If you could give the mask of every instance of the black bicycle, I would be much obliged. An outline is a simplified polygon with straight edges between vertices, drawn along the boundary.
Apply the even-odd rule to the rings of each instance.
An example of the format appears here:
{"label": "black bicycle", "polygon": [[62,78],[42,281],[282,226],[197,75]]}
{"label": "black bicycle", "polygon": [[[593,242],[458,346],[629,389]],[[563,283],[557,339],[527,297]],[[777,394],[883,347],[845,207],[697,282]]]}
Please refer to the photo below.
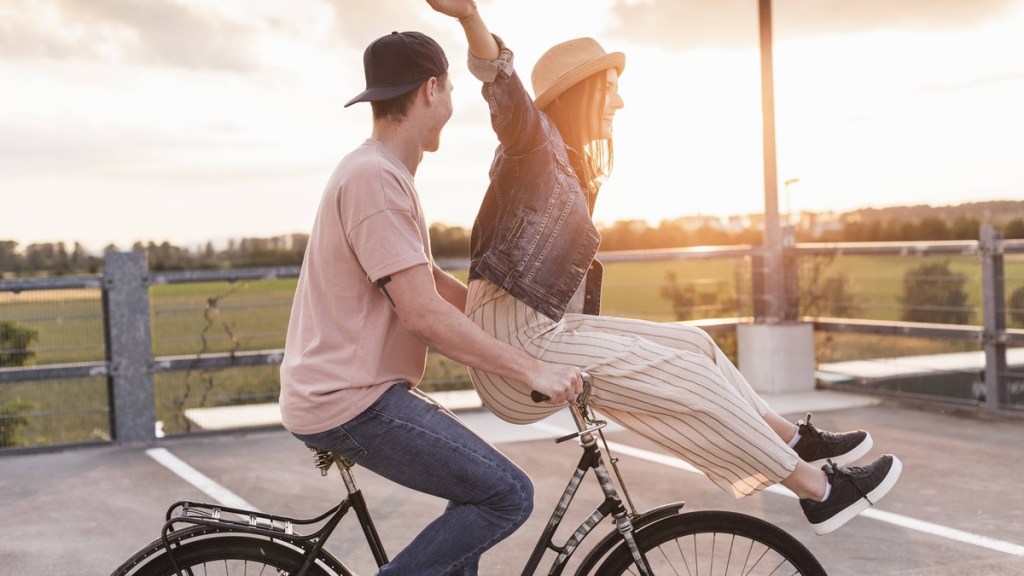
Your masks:
{"label": "black bicycle", "polygon": [[[578,432],[556,439],[557,444],[577,437],[583,454],[521,574],[534,576],[548,551],[556,553],[546,574],[561,575],[584,540],[610,515],[615,528],[588,550],[573,572],[577,575],[615,576],[625,574],[656,575],[826,575],[823,567],[803,544],[776,526],[752,516],[724,511],[683,512],[684,502],[671,503],[641,512],[636,510],[622,480],[615,458],[610,458],[611,473],[604,463],[597,437],[609,452],[602,430],[607,422],[596,419],[588,405],[589,377],[585,376],[585,392],[570,407]],[[353,464],[329,452],[315,450],[316,467],[326,476],[332,465],[340,471],[348,497],[322,515],[311,519],[296,519],[209,504],[185,501],[170,506],[160,538],[141,549],[113,572],[111,576],[234,575],[349,576],[355,574],[323,545],[347,513],[353,510],[378,567],[388,563],[388,557],[352,471]],[[555,544],[553,538],[587,472],[592,470],[605,498],[562,544]],[[623,504],[616,482],[626,500]]]}

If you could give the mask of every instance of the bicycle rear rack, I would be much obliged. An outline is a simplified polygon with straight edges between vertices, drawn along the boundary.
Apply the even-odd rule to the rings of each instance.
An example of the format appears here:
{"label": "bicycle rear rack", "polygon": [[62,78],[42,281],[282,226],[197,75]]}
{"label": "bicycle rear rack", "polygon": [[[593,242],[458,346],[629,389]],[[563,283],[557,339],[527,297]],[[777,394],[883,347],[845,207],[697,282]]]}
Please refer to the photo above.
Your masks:
{"label": "bicycle rear rack", "polygon": [[[309,536],[300,536],[295,533],[295,526],[310,526],[322,523],[340,511],[351,506],[350,499],[346,498],[339,504],[318,517],[307,519],[299,519],[268,514],[257,511],[241,509],[194,501],[180,501],[173,504],[166,512],[164,534],[172,533],[178,529],[173,526],[177,523],[193,525],[220,526],[270,536],[286,535],[304,539],[314,539],[322,530],[318,530]],[[332,453],[309,447],[314,453],[315,467],[320,470],[322,476],[326,476],[330,467],[336,463],[341,472],[350,498],[358,491],[350,471],[353,463]]]}
{"label": "bicycle rear rack", "polygon": [[[299,519],[268,514],[257,511],[192,501],[178,501],[168,508],[161,534],[161,540],[171,559],[172,565],[180,574],[180,569],[174,556],[174,548],[180,544],[181,538],[193,533],[189,529],[207,529],[212,532],[241,532],[288,542],[305,551],[307,561],[301,572],[318,557],[326,539],[349,510],[354,508],[361,522],[365,519],[370,525],[364,524],[364,530],[370,530],[379,544],[379,538],[367,515],[365,501],[357,487],[350,471],[353,463],[331,453],[310,448],[315,452],[315,465],[324,477],[332,464],[337,464],[345,482],[348,495],[337,505],[317,517],[306,519]],[[379,565],[386,563],[387,558],[380,544],[373,549]],[[294,531],[297,526],[317,527],[305,536]]]}

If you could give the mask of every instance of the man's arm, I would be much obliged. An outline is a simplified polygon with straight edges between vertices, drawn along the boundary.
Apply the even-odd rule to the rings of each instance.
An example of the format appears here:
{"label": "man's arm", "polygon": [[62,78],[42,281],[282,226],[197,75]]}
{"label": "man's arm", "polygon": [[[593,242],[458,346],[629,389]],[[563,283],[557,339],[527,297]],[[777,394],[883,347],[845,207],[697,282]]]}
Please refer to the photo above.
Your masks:
{"label": "man's arm", "polygon": [[543,362],[508,344],[497,340],[484,332],[438,293],[435,288],[433,270],[429,266],[417,265],[392,275],[386,288],[394,303],[394,308],[406,329],[443,355],[474,368],[526,383],[533,389],[550,397],[549,403],[560,404],[574,399],[582,390],[582,380],[577,367]]}

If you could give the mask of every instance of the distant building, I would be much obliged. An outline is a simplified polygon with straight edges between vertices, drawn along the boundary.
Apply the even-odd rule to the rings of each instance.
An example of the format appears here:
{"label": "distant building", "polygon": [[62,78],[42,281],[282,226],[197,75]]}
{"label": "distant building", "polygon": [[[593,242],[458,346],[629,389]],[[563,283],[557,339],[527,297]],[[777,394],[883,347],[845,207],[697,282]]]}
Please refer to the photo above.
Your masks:
{"label": "distant building", "polygon": [[704,228],[722,231],[725,231],[727,228],[720,217],[707,215],[697,215],[679,218],[674,221],[683,229],[689,231],[695,231]]}
{"label": "distant building", "polygon": [[726,226],[727,231],[731,233],[738,233],[747,230],[751,224],[751,220],[749,216],[745,215],[733,215],[728,218]]}

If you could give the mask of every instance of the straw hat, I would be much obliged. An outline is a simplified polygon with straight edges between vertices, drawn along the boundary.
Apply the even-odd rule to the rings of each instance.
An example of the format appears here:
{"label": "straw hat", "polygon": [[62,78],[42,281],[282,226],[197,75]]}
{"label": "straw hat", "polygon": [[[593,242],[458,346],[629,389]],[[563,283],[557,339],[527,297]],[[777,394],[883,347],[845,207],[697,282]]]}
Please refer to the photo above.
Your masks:
{"label": "straw hat", "polygon": [[577,83],[596,73],[613,68],[621,75],[624,68],[625,56],[620,52],[607,53],[594,39],[587,37],[567,41],[553,46],[540,57],[532,72],[532,85],[536,95],[535,104],[537,108],[542,110],[556,98]]}

